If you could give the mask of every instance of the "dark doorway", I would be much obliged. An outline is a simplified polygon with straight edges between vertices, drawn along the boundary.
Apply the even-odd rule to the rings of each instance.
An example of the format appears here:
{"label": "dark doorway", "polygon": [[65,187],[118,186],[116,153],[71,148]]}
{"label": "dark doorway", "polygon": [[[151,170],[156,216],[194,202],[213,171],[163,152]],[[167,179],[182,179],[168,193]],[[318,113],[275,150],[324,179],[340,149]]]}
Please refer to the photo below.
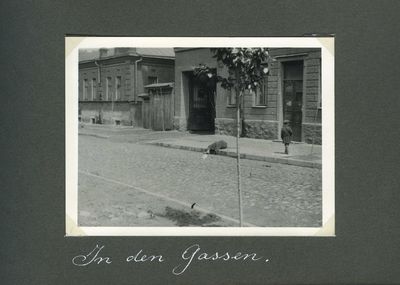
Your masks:
{"label": "dark doorway", "polygon": [[293,131],[293,141],[302,141],[302,114],[303,92],[303,61],[291,61],[289,62],[283,62],[284,71],[283,78],[283,120],[290,120],[290,125]]}
{"label": "dark doorway", "polygon": [[192,131],[199,131],[214,132],[215,128],[215,99],[216,85],[215,81],[211,80],[206,76],[202,78],[196,78],[191,74],[189,82],[189,110],[188,129]]}

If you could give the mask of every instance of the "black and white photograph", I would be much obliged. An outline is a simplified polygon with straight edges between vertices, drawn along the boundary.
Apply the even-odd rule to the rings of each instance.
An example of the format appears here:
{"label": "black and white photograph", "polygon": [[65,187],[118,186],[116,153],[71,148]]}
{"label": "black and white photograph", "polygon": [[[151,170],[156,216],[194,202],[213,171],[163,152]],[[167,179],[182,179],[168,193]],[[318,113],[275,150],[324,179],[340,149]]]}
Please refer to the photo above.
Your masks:
{"label": "black and white photograph", "polygon": [[67,157],[66,222],[68,235],[243,235],[334,236],[334,37],[271,38],[130,38],[66,37],[66,141]]}
{"label": "black and white photograph", "polygon": [[2,21],[1,61],[2,67],[0,116],[1,160],[1,284],[52,284],[118,285],[199,284],[400,284],[400,213],[398,141],[400,59],[398,55],[400,2],[368,0],[338,1],[223,1],[153,1],[5,1],[1,2]]}

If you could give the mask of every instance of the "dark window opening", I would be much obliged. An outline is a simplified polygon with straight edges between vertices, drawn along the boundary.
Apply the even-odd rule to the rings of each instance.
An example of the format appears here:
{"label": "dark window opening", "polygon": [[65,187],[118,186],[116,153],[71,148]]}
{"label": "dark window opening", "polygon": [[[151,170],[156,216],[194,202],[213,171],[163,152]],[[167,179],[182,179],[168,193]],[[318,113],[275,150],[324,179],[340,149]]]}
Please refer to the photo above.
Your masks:
{"label": "dark window opening", "polygon": [[154,76],[148,76],[148,85],[153,84],[157,84],[158,82],[158,77]]}

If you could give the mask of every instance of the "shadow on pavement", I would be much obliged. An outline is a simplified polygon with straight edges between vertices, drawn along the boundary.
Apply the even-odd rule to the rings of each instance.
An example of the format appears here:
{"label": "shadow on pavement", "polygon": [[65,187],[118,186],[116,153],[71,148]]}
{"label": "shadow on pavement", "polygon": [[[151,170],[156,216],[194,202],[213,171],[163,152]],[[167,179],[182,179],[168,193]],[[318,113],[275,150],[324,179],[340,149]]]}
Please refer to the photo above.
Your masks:
{"label": "shadow on pavement", "polygon": [[217,226],[219,226],[211,223],[218,222],[221,218],[213,214],[207,214],[201,217],[201,213],[197,211],[189,212],[184,211],[175,209],[168,206],[165,209],[165,214],[155,214],[158,216],[170,219],[170,220],[175,221],[177,226]]}

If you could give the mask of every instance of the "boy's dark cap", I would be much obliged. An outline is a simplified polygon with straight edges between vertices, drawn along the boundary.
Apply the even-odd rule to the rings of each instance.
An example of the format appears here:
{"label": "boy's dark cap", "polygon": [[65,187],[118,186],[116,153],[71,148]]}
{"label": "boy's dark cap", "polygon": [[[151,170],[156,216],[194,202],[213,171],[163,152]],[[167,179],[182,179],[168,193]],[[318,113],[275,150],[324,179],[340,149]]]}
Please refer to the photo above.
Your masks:
{"label": "boy's dark cap", "polygon": [[289,123],[291,122],[288,120],[284,120],[283,122],[284,124]]}

